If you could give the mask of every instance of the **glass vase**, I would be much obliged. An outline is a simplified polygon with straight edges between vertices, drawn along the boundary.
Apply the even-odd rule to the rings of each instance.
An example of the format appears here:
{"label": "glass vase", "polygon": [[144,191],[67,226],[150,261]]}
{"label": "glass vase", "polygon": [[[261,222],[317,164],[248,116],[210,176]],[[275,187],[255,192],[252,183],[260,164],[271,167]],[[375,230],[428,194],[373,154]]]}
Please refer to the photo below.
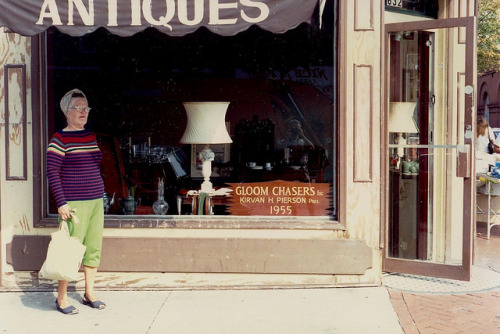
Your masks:
{"label": "glass vase", "polygon": [[159,194],[158,197],[158,198],[153,204],[153,209],[156,215],[163,215],[167,214],[169,206],[167,202],[164,200],[164,196]]}
{"label": "glass vase", "polygon": [[157,199],[153,204],[153,211],[154,211],[156,215],[166,215],[168,211],[169,206],[167,202],[164,199],[164,184],[162,179],[160,179],[158,183],[158,195]]}

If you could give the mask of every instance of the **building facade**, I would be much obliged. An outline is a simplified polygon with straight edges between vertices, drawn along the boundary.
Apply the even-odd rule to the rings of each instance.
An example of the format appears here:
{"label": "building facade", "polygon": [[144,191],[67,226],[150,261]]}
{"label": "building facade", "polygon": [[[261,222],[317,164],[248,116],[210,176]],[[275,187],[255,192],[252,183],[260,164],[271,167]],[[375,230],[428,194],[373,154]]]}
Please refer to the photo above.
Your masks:
{"label": "building facade", "polygon": [[[159,2],[132,1],[124,8],[115,1],[32,2],[33,11],[22,10],[31,0],[7,1],[1,5],[0,62],[2,126],[0,160],[0,256],[1,286],[13,287],[23,278],[37,276],[51,234],[57,227],[57,209],[47,186],[45,152],[49,138],[65,124],[57,103],[65,92],[76,87],[86,92],[92,109],[87,127],[97,133],[103,157],[102,171],[107,199],[103,256],[100,272],[197,273],[205,275],[212,286],[216,277],[272,277],[273,282],[293,281],[298,284],[338,286],[379,285],[384,270],[469,280],[472,257],[473,188],[475,111],[475,32],[476,4],[474,0],[396,1],[303,1],[298,15],[292,2],[239,0],[229,4],[210,1],[176,2],[173,9]],[[220,192],[207,195],[199,188],[204,177],[199,157],[201,142],[181,141],[188,121],[184,102],[214,102],[229,101],[224,122],[232,143],[218,142],[210,146],[214,152],[210,179]],[[154,212],[160,181],[163,185],[168,212]]]}
{"label": "building facade", "polygon": [[478,79],[478,115],[484,115],[489,122],[491,127],[495,127],[495,128],[500,126],[500,72],[492,72],[481,75]]}

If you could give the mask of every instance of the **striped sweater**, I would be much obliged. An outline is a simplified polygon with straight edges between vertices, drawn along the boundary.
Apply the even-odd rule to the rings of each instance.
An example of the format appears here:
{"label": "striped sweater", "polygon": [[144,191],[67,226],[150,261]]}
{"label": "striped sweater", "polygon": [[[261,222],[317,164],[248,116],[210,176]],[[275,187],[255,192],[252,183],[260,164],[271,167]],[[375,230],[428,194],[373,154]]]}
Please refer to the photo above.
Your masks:
{"label": "striped sweater", "polygon": [[96,137],[94,133],[85,129],[78,131],[63,131],[61,130],[54,134],[49,143],[47,151],[47,175],[50,189],[56,201],[58,208],[66,203],[66,201],[83,200],[91,200],[103,197],[104,190],[103,181],[100,172],[100,162],[102,158],[102,154],[97,145]]}

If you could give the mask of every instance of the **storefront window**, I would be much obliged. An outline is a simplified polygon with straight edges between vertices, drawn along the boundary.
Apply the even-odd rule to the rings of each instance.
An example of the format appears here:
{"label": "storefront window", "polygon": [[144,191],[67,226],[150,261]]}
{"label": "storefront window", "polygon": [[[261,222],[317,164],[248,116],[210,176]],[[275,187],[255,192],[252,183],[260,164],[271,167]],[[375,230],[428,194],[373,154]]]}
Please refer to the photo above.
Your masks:
{"label": "storefront window", "polygon": [[[46,32],[47,51],[47,141],[55,131],[65,126],[65,119],[58,106],[59,100],[67,90],[77,87],[85,92],[92,108],[87,127],[98,135],[99,145],[104,154],[101,170],[105,185],[105,198],[110,202],[106,215],[122,216],[156,215],[153,205],[158,199],[160,189],[168,206],[167,215],[183,215],[202,214],[248,216],[311,216],[336,218],[336,117],[334,79],[334,27],[329,13],[321,25],[303,24],[283,34],[275,34],[253,27],[234,36],[222,37],[202,29],[183,37],[174,37],[149,29],[130,37],[119,37],[103,29],[81,37],[71,37],[51,28]],[[186,128],[187,118],[183,103],[195,101],[229,101],[225,121],[232,143],[210,145],[215,154],[210,178],[216,189],[229,189],[230,196],[205,196],[198,193],[202,180],[201,163],[197,155],[204,145],[181,144],[180,140]],[[49,194],[48,213],[57,214],[55,203]]]}

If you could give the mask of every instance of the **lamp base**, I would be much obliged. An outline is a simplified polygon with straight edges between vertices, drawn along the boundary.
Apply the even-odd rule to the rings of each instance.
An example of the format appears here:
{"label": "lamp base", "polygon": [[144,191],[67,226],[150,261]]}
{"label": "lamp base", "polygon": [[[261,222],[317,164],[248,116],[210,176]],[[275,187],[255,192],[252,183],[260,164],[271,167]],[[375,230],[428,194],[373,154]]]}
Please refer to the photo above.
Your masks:
{"label": "lamp base", "polygon": [[396,168],[399,169],[401,168],[401,163],[400,163],[404,156],[404,147],[407,143],[406,139],[403,135],[403,133],[399,132],[396,140],[399,147],[397,149],[398,162]]}
{"label": "lamp base", "polygon": [[213,193],[214,191],[213,184],[208,180],[204,180],[204,181],[201,185],[200,192],[207,193]]}
{"label": "lamp base", "polygon": [[210,182],[210,178],[212,171],[211,164],[215,157],[214,153],[208,145],[206,145],[203,150],[199,153],[199,157],[202,162],[202,174],[204,178],[204,182],[201,185],[200,192],[209,193],[213,193],[214,191],[212,183]]}

